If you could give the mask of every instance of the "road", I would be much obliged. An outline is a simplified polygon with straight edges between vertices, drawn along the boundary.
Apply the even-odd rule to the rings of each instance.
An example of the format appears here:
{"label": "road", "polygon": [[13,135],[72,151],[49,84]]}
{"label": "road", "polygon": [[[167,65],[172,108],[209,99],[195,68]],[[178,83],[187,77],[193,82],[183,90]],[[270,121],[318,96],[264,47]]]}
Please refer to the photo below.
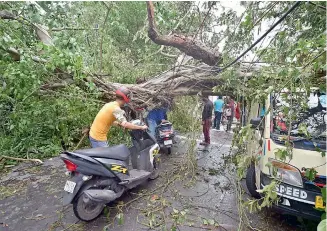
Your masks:
{"label": "road", "polygon": [[[230,230],[258,230],[269,231],[306,230],[293,217],[281,216],[270,210],[265,210],[251,214],[247,212],[241,214],[238,205],[239,199],[238,192],[242,192],[242,200],[251,199],[246,193],[246,188],[237,189],[235,174],[235,168],[231,161],[233,150],[231,146],[232,133],[211,130],[212,144],[205,149],[197,144],[195,148],[195,161],[190,159],[191,155],[187,155],[190,141],[186,135],[180,136],[171,156],[163,155],[160,177],[127,193],[105,210],[104,214],[94,221],[87,223],[79,221],[74,215],[71,206],[62,207],[62,190],[66,180],[65,168],[61,160],[57,157],[45,161],[43,165],[28,164],[24,163],[13,168],[11,172],[2,176],[0,182],[0,230],[6,231],[10,230],[15,231],[20,230],[25,231],[62,231],[66,230],[77,231],[88,230],[92,231],[109,230],[122,231],[157,230]],[[197,164],[197,168],[193,168],[193,164]]]}

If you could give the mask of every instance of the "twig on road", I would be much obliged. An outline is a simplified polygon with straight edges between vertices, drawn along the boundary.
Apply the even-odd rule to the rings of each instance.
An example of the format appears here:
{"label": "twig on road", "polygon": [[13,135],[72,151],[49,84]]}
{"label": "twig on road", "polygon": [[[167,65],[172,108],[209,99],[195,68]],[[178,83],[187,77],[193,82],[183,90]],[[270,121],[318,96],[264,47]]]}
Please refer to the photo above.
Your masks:
{"label": "twig on road", "polygon": [[20,161],[35,162],[42,164],[44,163],[39,159],[27,159],[15,157],[5,156],[7,155],[3,155],[1,156],[0,157],[0,161],[3,159],[7,159]]}

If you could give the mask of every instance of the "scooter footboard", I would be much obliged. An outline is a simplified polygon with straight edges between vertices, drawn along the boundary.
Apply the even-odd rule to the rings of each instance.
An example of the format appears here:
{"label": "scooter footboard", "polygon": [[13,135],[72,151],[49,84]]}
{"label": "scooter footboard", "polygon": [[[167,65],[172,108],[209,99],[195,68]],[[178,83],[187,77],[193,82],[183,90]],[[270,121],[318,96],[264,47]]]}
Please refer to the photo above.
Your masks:
{"label": "scooter footboard", "polygon": [[138,155],[137,150],[135,146],[132,146],[130,149],[131,156],[130,154],[132,167],[134,169],[137,169],[138,164],[137,166]]}
{"label": "scooter footboard", "polygon": [[154,153],[159,147],[158,143],[154,145],[150,146],[139,152],[139,156],[137,160],[138,171],[139,170],[146,170],[144,171],[152,172],[154,169],[153,160],[154,162]]}
{"label": "scooter footboard", "polygon": [[137,158],[137,169],[140,170],[152,171],[153,167],[151,163],[150,157],[149,154],[151,147],[149,147],[139,152],[139,158]]}

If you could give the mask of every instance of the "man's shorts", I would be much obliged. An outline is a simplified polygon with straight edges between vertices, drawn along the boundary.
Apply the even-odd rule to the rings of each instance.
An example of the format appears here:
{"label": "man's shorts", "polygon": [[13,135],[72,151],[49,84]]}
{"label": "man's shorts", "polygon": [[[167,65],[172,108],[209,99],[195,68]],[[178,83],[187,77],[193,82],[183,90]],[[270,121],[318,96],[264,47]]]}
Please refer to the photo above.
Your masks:
{"label": "man's shorts", "polygon": [[107,141],[100,141],[96,140],[89,136],[89,138],[91,145],[92,148],[105,147],[109,147],[109,145]]}

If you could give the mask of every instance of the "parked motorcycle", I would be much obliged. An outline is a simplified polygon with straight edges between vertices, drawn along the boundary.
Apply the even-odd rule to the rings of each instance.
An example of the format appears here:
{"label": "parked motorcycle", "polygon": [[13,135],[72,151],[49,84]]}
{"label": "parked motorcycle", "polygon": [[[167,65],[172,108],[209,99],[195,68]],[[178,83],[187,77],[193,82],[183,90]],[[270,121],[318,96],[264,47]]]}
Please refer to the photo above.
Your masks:
{"label": "parked motorcycle", "polygon": [[168,121],[164,121],[156,127],[156,139],[161,149],[165,150],[168,153],[166,154],[171,154],[172,146],[174,142],[175,133],[174,132],[172,124]]}
{"label": "parked motorcycle", "polygon": [[[137,186],[145,182],[150,179],[154,179],[158,177],[159,147],[154,138],[147,131],[133,130],[129,132],[132,138],[133,147],[129,148],[123,144],[117,146],[96,148],[72,151],[66,151],[60,155],[66,166],[70,179],[66,181],[64,188],[64,197],[63,199],[64,205],[72,203],[75,216],[81,220],[86,221],[90,221],[98,217],[104,209],[105,205],[120,197],[124,192]],[[138,120],[132,122],[138,125],[143,124]],[[132,166],[129,168],[129,161],[131,157]]]}

